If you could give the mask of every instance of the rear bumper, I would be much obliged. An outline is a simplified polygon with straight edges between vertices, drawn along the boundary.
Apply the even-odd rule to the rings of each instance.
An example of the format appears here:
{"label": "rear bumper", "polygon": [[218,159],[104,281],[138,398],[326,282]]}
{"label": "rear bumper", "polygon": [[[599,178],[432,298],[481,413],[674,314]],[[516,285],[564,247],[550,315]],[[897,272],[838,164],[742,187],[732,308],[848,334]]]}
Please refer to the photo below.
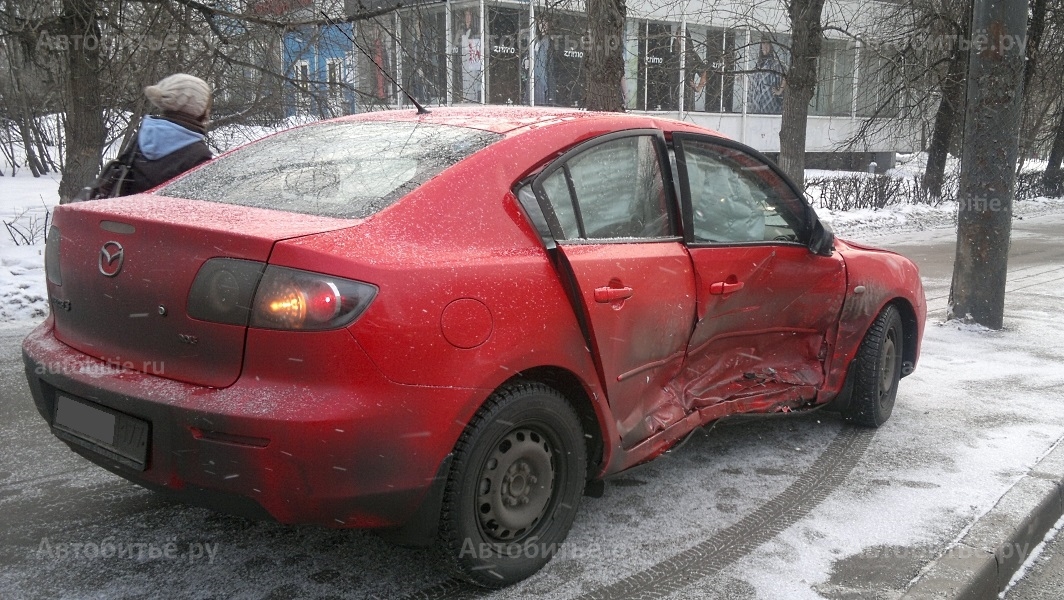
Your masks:
{"label": "rear bumper", "polygon": [[[439,478],[438,472],[461,431],[461,414],[484,392],[468,389],[403,386],[383,377],[346,330],[315,333],[248,331],[248,348],[267,348],[258,355],[248,352],[241,378],[231,387],[216,389],[183,383],[136,371],[113,368],[56,340],[49,320],[33,331],[22,344],[29,385],[38,410],[57,435],[82,456],[131,481],[196,505],[253,517],[268,517],[284,523],[312,523],[332,527],[384,528],[402,526],[412,519]],[[117,459],[55,427],[55,405],[57,392],[148,422],[149,426],[147,458],[143,468]],[[291,335],[305,336],[294,348]]]}

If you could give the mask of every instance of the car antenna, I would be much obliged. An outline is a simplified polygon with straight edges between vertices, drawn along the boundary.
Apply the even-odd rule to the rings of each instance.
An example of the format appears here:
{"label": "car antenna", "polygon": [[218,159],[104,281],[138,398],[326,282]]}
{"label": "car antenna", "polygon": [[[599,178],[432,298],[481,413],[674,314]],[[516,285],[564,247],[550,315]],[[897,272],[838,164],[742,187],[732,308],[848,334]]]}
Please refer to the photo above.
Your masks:
{"label": "car antenna", "polygon": [[417,109],[417,114],[421,115],[430,114],[430,111],[425,108],[384,69],[372,59],[366,51],[362,49],[346,31],[323,10],[319,10],[327,23],[333,26],[352,43],[353,46],[360,52],[392,83],[404,94]]}

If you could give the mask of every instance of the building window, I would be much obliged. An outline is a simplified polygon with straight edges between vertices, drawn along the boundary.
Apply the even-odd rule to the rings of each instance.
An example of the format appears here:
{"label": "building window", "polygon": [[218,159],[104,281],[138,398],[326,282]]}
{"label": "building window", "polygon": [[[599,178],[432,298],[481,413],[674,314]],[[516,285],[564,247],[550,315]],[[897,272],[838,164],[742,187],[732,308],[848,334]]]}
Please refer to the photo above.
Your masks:
{"label": "building window", "polygon": [[852,114],[854,94],[854,74],[856,66],[856,48],[851,42],[840,40],[824,40],[818,66],[818,82],[816,91],[810,107],[812,114],[824,116],[848,116]]}
{"label": "building window", "polygon": [[484,80],[484,47],[481,32],[480,9],[476,6],[468,6],[463,8],[453,7],[451,31],[451,65],[453,81],[453,92],[452,101],[456,103],[480,103]]}
{"label": "building window", "polygon": [[310,110],[312,94],[310,88],[310,70],[308,61],[304,60],[299,60],[294,65],[294,74],[296,90],[295,99],[295,109],[302,114],[307,114]]}
{"label": "building window", "polygon": [[679,106],[678,98],[680,65],[680,57],[683,50],[683,41],[680,34],[681,26],[675,23],[663,23],[647,22],[640,38],[640,55],[642,65],[640,87],[643,92],[642,103],[639,108],[650,111],[669,111],[678,110]]}
{"label": "building window", "polygon": [[330,93],[336,94],[339,93],[342,88],[343,79],[342,76],[342,62],[338,59],[329,59],[327,62],[327,82]]}
{"label": "building window", "polygon": [[902,55],[896,52],[885,53],[873,47],[861,47],[860,52],[857,89],[857,116],[886,118],[897,117],[902,99],[902,94],[900,90],[904,89],[904,63]]}
{"label": "building window", "polygon": [[788,48],[789,36],[752,33],[749,51],[750,71],[747,86],[747,112],[757,114],[782,114],[785,77],[786,69],[790,62],[790,57]]}
{"label": "building window", "polygon": [[527,60],[529,13],[527,9],[493,7],[487,9],[488,43],[484,50],[489,53],[488,66],[488,102],[494,104],[516,104],[527,103]]}
{"label": "building window", "polygon": [[691,111],[720,112],[736,112],[742,109],[741,98],[737,98],[736,94],[741,92],[741,85],[736,85],[737,77],[734,72],[738,63],[735,31],[694,26],[689,26],[687,33],[687,51],[685,63],[685,110]]}
{"label": "building window", "polygon": [[359,21],[355,38],[358,52],[356,79],[356,88],[358,101],[364,109],[371,110],[390,106],[394,104],[396,97],[396,91],[393,82],[396,76],[395,67],[394,15]]}
{"label": "building window", "polygon": [[530,59],[532,74],[531,78],[534,103],[538,106],[555,106],[578,107],[583,105],[584,74],[583,70],[584,48],[583,43],[587,30],[587,20],[585,15],[564,12],[549,4],[535,6],[535,36],[531,42]]}
{"label": "building window", "polygon": [[420,104],[446,104],[447,75],[446,52],[446,14],[444,9],[421,8],[401,15],[402,33],[402,43],[399,50],[402,62],[403,86]]}

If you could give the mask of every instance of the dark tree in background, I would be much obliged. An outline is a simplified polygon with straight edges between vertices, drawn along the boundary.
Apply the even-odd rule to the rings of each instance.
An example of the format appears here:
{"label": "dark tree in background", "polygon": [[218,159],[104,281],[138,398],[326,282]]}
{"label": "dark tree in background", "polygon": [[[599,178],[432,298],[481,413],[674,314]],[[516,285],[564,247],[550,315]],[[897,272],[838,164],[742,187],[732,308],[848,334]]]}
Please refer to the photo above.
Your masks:
{"label": "dark tree in background", "polygon": [[958,241],[949,304],[948,318],[971,320],[993,329],[1001,329],[1003,322],[1006,277],[1022,105],[1025,50],[1022,40],[1026,38],[1028,0],[975,0],[972,24],[973,44],[969,66],[967,119],[963,146],[958,219]]}
{"label": "dark tree in background", "polygon": [[818,78],[817,65],[821,52],[823,37],[822,16],[825,0],[790,0],[788,7],[791,29],[791,61],[787,71],[781,124],[779,165],[800,187],[804,187],[805,154],[809,106],[815,92]]}
{"label": "dark tree in background", "polygon": [[622,84],[624,76],[623,42],[626,7],[624,0],[587,0],[587,9],[590,44],[585,50],[586,80],[585,95],[585,105],[588,110],[619,112],[624,110],[622,91]]}
{"label": "dark tree in background", "polygon": [[927,149],[928,155],[923,181],[924,186],[934,197],[941,197],[947,160],[957,129],[963,125],[965,111],[967,71],[969,60],[968,44],[971,19],[971,4],[969,0],[947,2],[939,12],[931,13],[931,31],[947,32],[951,41],[946,75],[939,83],[941,98],[936,114],[932,136]]}
{"label": "dark tree in background", "polygon": [[1064,171],[1062,171],[1062,162],[1064,162],[1064,104],[1061,105],[1058,124],[1055,131],[1054,142],[1049,156],[1048,163],[1044,176],[1044,182],[1047,194],[1058,196],[1064,195]]}
{"label": "dark tree in background", "polygon": [[95,0],[64,0],[59,18],[60,31],[71,40],[65,53],[66,85],[66,107],[65,132],[67,152],[59,193],[61,198],[70,198],[87,182],[93,181],[98,170],[100,159],[100,150],[104,146],[106,135],[103,99],[101,94],[100,67],[100,45],[84,40],[100,40],[100,28],[97,22],[98,4]]}

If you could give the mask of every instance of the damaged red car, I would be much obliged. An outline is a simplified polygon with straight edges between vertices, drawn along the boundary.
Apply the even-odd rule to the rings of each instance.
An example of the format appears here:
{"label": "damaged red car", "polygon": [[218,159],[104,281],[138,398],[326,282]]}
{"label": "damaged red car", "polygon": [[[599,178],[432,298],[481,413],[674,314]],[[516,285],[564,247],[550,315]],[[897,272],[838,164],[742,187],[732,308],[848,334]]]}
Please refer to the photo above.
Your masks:
{"label": "damaged red car", "polygon": [[657,457],[697,428],[732,414],[795,412],[830,405],[856,424],[877,427],[889,418],[900,381],[917,363],[926,308],[917,268],[902,256],[834,238],[793,183],[759,153],[696,125],[642,116],[551,110],[458,108],[365,114],[292,129],[237,149],[144,195],[59,206],[47,237],[46,267],[51,314],[23,343],[24,358],[34,402],[53,433],[76,453],[138,484],[195,504],[282,522],[381,530],[402,543],[434,542],[460,577],[494,588],[525,578],[545,565],[567,535],[582,494],[598,489],[603,478]]}

